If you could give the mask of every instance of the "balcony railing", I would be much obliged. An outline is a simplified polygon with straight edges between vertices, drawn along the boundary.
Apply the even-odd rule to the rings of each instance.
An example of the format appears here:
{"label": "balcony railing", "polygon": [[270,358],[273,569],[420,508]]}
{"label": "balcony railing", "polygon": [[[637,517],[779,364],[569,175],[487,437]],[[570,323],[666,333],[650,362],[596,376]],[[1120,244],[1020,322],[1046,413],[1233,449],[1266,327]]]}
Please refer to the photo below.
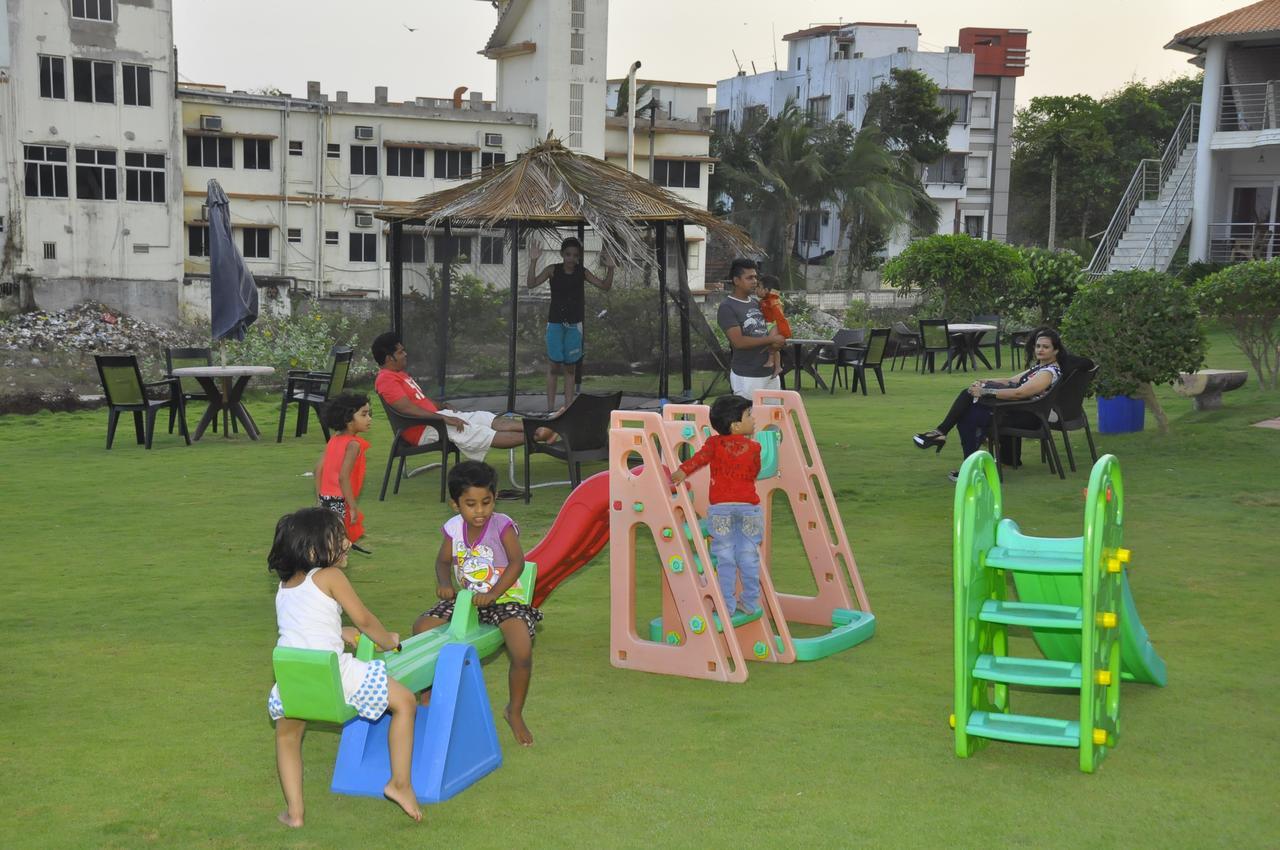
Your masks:
{"label": "balcony railing", "polygon": [[1269,81],[1258,83],[1222,85],[1221,109],[1217,127],[1218,131],[1254,131],[1280,128],[1280,81]]}
{"label": "balcony railing", "polygon": [[1259,260],[1280,258],[1280,222],[1224,222],[1210,224],[1210,241],[1208,261],[1212,263],[1229,264]]}

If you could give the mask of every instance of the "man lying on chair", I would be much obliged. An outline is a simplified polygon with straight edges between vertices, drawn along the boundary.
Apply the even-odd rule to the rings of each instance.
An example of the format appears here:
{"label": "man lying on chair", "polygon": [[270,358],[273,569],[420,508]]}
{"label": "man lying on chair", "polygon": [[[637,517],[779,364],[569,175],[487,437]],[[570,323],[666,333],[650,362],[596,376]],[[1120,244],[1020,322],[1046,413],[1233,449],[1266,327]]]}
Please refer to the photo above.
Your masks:
{"label": "man lying on chair", "polygon": [[[517,419],[500,418],[488,411],[457,411],[439,407],[425,395],[417,383],[406,371],[407,354],[399,335],[388,331],[375,338],[371,346],[373,358],[380,368],[375,381],[375,389],[388,406],[405,417],[429,421],[443,420],[449,428],[449,439],[467,459],[482,461],[489,448],[508,449],[524,445],[523,427]],[[420,426],[405,430],[401,436],[407,442],[425,446],[436,441],[437,431]],[[542,428],[535,433],[535,440],[546,442],[555,435],[550,429]]]}

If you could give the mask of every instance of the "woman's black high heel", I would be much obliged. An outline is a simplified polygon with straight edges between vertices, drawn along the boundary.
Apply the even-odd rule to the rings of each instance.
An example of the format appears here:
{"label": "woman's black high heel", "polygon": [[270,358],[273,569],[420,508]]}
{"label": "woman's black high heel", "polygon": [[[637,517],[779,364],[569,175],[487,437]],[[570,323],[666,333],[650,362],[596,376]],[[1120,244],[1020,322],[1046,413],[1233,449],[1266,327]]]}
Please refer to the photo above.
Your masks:
{"label": "woman's black high heel", "polygon": [[936,447],[936,452],[940,453],[946,442],[946,436],[934,432],[927,432],[917,434],[913,436],[913,442],[921,449],[927,449],[931,447]]}

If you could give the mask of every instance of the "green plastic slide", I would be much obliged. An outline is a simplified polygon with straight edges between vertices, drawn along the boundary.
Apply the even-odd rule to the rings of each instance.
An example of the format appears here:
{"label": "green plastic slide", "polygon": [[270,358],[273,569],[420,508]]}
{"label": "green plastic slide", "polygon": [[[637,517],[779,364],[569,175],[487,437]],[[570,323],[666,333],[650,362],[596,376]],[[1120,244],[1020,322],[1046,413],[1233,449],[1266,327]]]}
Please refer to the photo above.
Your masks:
{"label": "green plastic slide", "polygon": [[[1167,669],[1164,661],[1157,653],[1138,614],[1128,580],[1125,574],[1122,578],[1122,597],[1123,613],[1121,619],[1122,680],[1156,685],[1162,687],[1167,684]],[[1077,576],[1026,572],[1014,572],[1013,576],[1019,599],[1023,603],[1063,605],[1077,607],[1081,605],[1080,583]],[[1082,538],[1036,538],[1022,535],[1015,522],[1007,518],[1001,521],[997,536],[997,544],[1013,549],[1035,550],[1044,554],[1060,554],[1075,559],[1082,558]],[[1081,654],[1080,633],[1053,629],[1033,629],[1034,640],[1046,658],[1059,661],[1078,660]]]}

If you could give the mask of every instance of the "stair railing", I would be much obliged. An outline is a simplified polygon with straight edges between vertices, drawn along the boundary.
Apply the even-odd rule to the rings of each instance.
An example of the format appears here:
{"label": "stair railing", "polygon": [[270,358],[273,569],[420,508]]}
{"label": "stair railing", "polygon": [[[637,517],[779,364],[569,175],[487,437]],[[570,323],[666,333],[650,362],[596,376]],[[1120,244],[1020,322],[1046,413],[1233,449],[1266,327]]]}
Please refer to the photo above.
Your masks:
{"label": "stair railing", "polygon": [[[1173,190],[1151,235],[1142,253],[1133,264],[1133,268],[1146,268],[1149,257],[1150,268],[1159,268],[1162,263],[1162,249],[1169,249],[1169,259],[1183,237],[1183,229],[1188,221],[1192,203],[1192,194],[1194,166],[1184,173]],[[1185,218],[1183,212],[1189,213]]]}

